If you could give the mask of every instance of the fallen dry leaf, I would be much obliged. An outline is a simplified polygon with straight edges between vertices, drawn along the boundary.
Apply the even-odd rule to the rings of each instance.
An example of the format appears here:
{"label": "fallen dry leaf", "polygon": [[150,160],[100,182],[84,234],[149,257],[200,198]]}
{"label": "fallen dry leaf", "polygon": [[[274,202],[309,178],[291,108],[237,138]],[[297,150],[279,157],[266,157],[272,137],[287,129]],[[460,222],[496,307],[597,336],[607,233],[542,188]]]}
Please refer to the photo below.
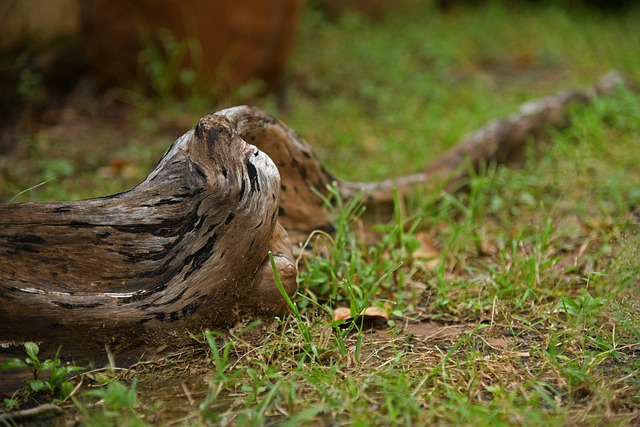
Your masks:
{"label": "fallen dry leaf", "polygon": [[[386,311],[374,306],[370,306],[361,312],[359,316],[363,316],[367,320],[382,319],[389,320],[389,316]],[[340,307],[335,309],[334,310],[333,317],[334,321],[345,320],[345,321],[353,319],[350,308],[346,307]]]}
{"label": "fallen dry leaf", "polygon": [[439,265],[441,261],[439,257],[439,252],[438,250],[424,233],[418,232],[416,235],[421,245],[413,251],[412,256],[413,259],[426,260],[425,268],[430,271],[434,269]]}

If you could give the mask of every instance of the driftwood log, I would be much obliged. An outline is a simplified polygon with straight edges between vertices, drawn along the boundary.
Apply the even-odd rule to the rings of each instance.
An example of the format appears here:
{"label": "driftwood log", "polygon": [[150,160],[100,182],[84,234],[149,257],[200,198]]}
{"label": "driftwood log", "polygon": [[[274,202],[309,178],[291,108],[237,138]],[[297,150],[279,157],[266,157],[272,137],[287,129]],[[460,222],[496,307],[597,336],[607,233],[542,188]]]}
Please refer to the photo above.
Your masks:
{"label": "driftwood log", "polygon": [[62,343],[65,348],[82,354],[102,352],[106,344],[115,355],[131,349],[135,352],[188,340],[187,330],[230,325],[243,314],[274,316],[285,312],[286,305],[276,289],[267,253],[273,250],[285,285],[291,296],[296,290],[296,271],[285,231],[277,223],[280,187],[279,171],[267,155],[243,140],[225,114],[213,114],[201,119],[197,125],[174,143],[145,181],[131,190],[108,197],[73,202],[27,203],[0,207],[0,336],[3,342],[36,341]]}
{"label": "driftwood log", "polygon": [[[107,352],[133,358],[190,341],[188,332],[229,326],[242,317],[272,317],[286,312],[286,304],[277,290],[267,253],[274,252],[278,271],[290,296],[297,290],[297,274],[291,247],[299,244],[315,229],[331,230],[331,219],[326,217],[321,200],[311,189],[322,191],[335,180],[319,163],[309,145],[284,124],[253,107],[234,107],[203,117],[196,126],[173,143],[146,180],[131,190],[107,197],[71,202],[26,203],[0,206],[0,363],[8,357],[23,354],[22,342],[35,340],[51,352],[62,344],[64,353],[82,360],[102,360]],[[402,194],[439,184],[459,181],[469,171],[468,165],[493,159],[500,161],[511,159],[529,139],[543,133],[547,126],[566,127],[568,104],[589,101],[599,93],[611,91],[622,80],[616,73],[605,76],[594,88],[563,93],[526,104],[515,115],[489,124],[471,135],[416,174],[374,183],[337,182],[342,196],[347,199],[364,190],[371,206],[382,210],[392,204],[394,187]]]}

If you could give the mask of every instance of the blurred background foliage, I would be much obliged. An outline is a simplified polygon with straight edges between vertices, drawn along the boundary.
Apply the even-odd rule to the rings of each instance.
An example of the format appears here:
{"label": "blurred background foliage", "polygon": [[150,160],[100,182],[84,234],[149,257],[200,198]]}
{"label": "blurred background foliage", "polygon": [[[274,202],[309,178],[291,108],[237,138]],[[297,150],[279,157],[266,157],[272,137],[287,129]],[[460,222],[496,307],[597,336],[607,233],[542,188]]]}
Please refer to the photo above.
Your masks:
{"label": "blurred background foliage", "polygon": [[[391,3],[382,1],[283,0],[271,3],[269,15],[246,12],[251,2],[214,2],[227,15],[208,17],[212,27],[229,26],[232,36],[218,67],[204,64],[203,42],[190,32],[193,16],[202,2],[194,0],[192,12],[181,11],[177,20],[183,29],[164,28],[168,18],[126,10],[117,2],[59,0],[68,7],[81,5],[75,27],[63,31],[49,43],[24,38],[4,50],[0,63],[3,75],[0,129],[0,198],[2,202],[92,197],[122,190],[142,180],[169,144],[208,112],[243,103],[255,104],[287,123],[312,144],[322,162],[341,179],[371,180],[412,172],[472,131],[492,119],[510,114],[522,102],[567,88],[591,84],[611,68],[619,69],[634,85],[640,69],[638,11],[633,2],[559,1],[451,1],[405,0]],[[118,10],[101,14],[101,18],[133,19],[129,34],[110,48],[91,42],[90,11],[100,6]],[[98,79],[92,56],[110,57],[124,68],[128,45],[135,49],[134,69],[107,84]],[[6,22],[10,4],[30,4],[8,1],[0,12]],[[260,30],[253,31],[252,19],[258,19]],[[104,34],[118,34],[102,26]],[[46,184],[16,195],[48,180]],[[196,25],[204,33],[209,27]]]}

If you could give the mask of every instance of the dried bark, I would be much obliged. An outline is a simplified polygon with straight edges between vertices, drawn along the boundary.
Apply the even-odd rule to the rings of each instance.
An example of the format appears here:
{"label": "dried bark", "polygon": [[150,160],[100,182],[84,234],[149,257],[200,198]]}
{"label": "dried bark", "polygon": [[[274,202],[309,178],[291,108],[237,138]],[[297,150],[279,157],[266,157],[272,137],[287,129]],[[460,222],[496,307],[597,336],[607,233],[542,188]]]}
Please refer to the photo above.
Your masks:
{"label": "dried bark", "polygon": [[[144,182],[127,192],[101,198],[70,202],[30,203],[0,206],[0,359],[22,353],[20,342],[31,341],[41,342],[52,351],[61,343],[66,354],[97,360],[107,347],[113,354],[136,357],[155,352],[156,348],[181,345],[190,340],[188,332],[229,326],[242,317],[270,317],[286,312],[286,304],[277,290],[267,256],[269,250],[275,254],[278,270],[290,296],[298,289],[291,245],[300,244],[313,229],[331,230],[331,219],[325,216],[321,199],[311,189],[322,191],[335,179],[322,168],[308,144],[281,122],[253,107],[234,107],[202,118],[197,125],[174,143]],[[469,162],[476,165],[484,161],[513,159],[530,138],[542,134],[547,126],[566,127],[568,105],[587,102],[600,93],[611,92],[622,80],[616,73],[605,76],[594,89],[563,93],[524,105],[514,116],[494,122],[473,133],[417,174],[374,183],[337,182],[341,193],[347,199],[364,190],[372,207],[383,210],[392,204],[394,187],[403,195],[420,188],[458,182],[468,171]]]}
{"label": "dried bark", "polygon": [[291,296],[297,288],[295,268],[286,234],[277,221],[280,180],[278,170],[268,156],[240,138],[233,125],[222,115],[209,115],[174,143],[148,178],[134,189],[108,197],[72,202],[31,203],[0,206],[0,342],[33,341],[64,345],[66,352],[78,356],[98,354],[108,345],[114,354],[139,354],[167,344],[180,344],[190,339],[186,331],[197,332],[200,328],[229,326],[241,315],[272,316],[286,312],[286,305],[275,287],[267,253],[273,250],[284,283]]}
{"label": "dried bark", "polygon": [[283,123],[254,107],[241,106],[218,112],[229,118],[237,127],[238,132],[243,139],[257,147],[273,159],[280,173],[281,178],[279,214],[279,221],[285,229],[294,245],[302,243],[312,231],[317,229],[332,230],[331,219],[327,217],[322,201],[312,189],[326,193],[326,187],[336,181],[322,166],[314,154],[309,144]]}

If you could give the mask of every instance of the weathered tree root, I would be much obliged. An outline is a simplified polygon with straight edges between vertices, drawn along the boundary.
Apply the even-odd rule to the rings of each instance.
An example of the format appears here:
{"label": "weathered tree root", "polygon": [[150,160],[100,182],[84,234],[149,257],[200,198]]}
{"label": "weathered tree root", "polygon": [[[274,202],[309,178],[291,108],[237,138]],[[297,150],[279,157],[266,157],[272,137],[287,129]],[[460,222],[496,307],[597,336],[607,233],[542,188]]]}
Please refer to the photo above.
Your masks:
{"label": "weathered tree root", "polygon": [[612,71],[600,78],[593,88],[561,92],[555,95],[528,102],[522,105],[515,114],[504,119],[497,119],[467,136],[449,150],[425,166],[421,172],[414,174],[371,183],[342,183],[341,188],[342,197],[348,199],[363,190],[368,196],[368,204],[380,208],[393,204],[393,188],[397,189],[400,195],[405,195],[417,189],[429,190],[440,186],[454,187],[463,179],[468,176],[470,164],[477,168],[480,163],[494,161],[498,163],[505,163],[520,159],[526,143],[544,135],[549,128],[563,129],[569,126],[568,108],[573,105],[590,103],[599,95],[613,93],[616,87],[624,85],[624,80],[618,72]]}
{"label": "weathered tree root", "polygon": [[[0,360],[21,353],[21,342],[37,341],[54,350],[61,343],[65,353],[81,358],[97,358],[107,347],[115,354],[140,356],[161,347],[180,345],[189,340],[187,331],[229,326],[241,317],[271,317],[286,312],[286,304],[276,288],[267,253],[274,252],[278,271],[290,296],[298,289],[291,243],[300,244],[313,229],[331,229],[331,220],[325,216],[321,199],[311,189],[322,191],[335,179],[322,168],[308,144],[282,123],[254,107],[234,107],[205,117],[173,144],[147,179],[135,188],[113,196],[74,202],[30,203],[0,206]],[[513,116],[496,121],[474,133],[426,167],[421,173],[373,183],[337,182],[342,196],[347,199],[364,190],[369,204],[378,208],[392,204],[394,187],[403,195],[418,188],[458,182],[468,171],[468,165],[490,160],[507,161],[520,151],[527,140],[544,132],[546,126],[566,127],[568,104],[592,100],[597,94],[610,92],[623,80],[615,73],[605,76],[594,89],[564,93],[528,103]]]}
{"label": "weathered tree root", "polygon": [[297,290],[296,271],[286,233],[277,222],[281,176],[269,157],[240,138],[233,124],[223,115],[214,114],[201,119],[195,127],[176,141],[144,182],[131,190],[108,197],[72,202],[32,203],[0,206],[0,341],[17,343],[27,341],[63,344],[66,353],[82,356],[103,353],[106,344],[114,354],[141,353],[168,344],[179,344],[189,340],[188,331],[232,325],[241,315],[272,316],[286,312],[286,304],[276,288],[267,254],[273,250],[282,280],[290,296]]}

